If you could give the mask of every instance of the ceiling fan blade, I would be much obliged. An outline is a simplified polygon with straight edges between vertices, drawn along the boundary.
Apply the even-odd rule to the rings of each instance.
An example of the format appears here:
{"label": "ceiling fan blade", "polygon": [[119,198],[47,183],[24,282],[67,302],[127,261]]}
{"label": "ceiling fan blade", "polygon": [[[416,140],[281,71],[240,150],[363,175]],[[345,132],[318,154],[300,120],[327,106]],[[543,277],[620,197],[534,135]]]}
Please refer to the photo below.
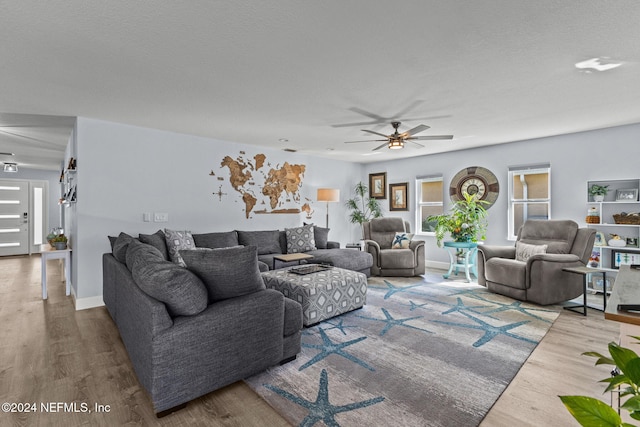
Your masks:
{"label": "ceiling fan blade", "polygon": [[402,133],[401,135],[406,138],[406,137],[410,137],[415,134],[419,133],[430,128],[430,126],[424,125],[422,124]]}
{"label": "ceiling fan blade", "polygon": [[364,129],[361,131],[365,132],[380,136],[387,138],[390,138],[390,136],[385,135],[381,133],[369,130],[364,130]]}
{"label": "ceiling fan blade", "polygon": [[381,145],[373,149],[372,151],[376,151],[380,149],[388,146],[388,142],[386,143]]}
{"label": "ceiling fan blade", "polygon": [[404,141],[412,142],[411,143],[416,145],[422,148],[426,147],[422,144],[416,142],[410,139],[408,139]]}
{"label": "ceiling fan blade", "polygon": [[429,136],[420,136],[408,138],[408,139],[425,140],[449,140],[453,139],[454,135],[433,135]]}
{"label": "ceiling fan blade", "polygon": [[353,143],[370,142],[379,142],[384,141],[388,142],[388,139],[383,139],[385,140],[370,140],[352,141],[346,141],[343,143]]}

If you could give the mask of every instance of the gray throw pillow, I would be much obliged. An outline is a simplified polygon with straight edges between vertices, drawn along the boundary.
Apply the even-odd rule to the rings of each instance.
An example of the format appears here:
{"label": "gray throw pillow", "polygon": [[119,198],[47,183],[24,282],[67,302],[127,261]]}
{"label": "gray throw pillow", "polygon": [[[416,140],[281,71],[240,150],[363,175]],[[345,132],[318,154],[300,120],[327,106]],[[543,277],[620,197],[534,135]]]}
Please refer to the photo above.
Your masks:
{"label": "gray throw pillow", "polygon": [[113,244],[112,254],[118,261],[122,263],[126,263],[126,255],[128,247],[131,242],[135,240],[133,237],[123,232],[121,232],[118,236]]}
{"label": "gray throw pillow", "polygon": [[212,248],[210,249],[238,246],[238,237],[236,231],[231,231],[229,232],[215,232],[203,234],[193,234],[194,244],[199,248]]}
{"label": "gray throw pillow", "polygon": [[287,253],[299,253],[311,251],[317,249],[315,244],[314,229],[313,225],[306,225],[306,226],[294,228],[289,228],[285,229],[287,241]]}
{"label": "gray throw pillow", "polygon": [[166,240],[166,236],[162,230],[159,230],[155,233],[150,235],[146,234],[139,234],[138,239],[143,243],[149,244],[159,250],[163,254],[165,261],[170,259],[167,249]]}
{"label": "gray throw pillow", "polygon": [[203,311],[208,305],[208,297],[206,288],[197,276],[185,268],[166,260],[158,249],[150,245],[135,241],[130,244],[127,253],[127,266],[131,266],[132,277],[141,290],[153,298],[164,303],[170,316],[188,316],[197,314]]}
{"label": "gray throw pillow", "polygon": [[255,246],[239,247],[213,249],[185,250],[179,251],[188,268],[198,276],[206,286],[210,302],[213,302],[249,294],[266,288],[258,267],[257,249]]}
{"label": "gray throw pillow", "polygon": [[246,246],[256,246],[259,255],[263,255],[275,253],[275,254],[282,253],[279,240],[279,230],[262,230],[260,231],[237,231],[238,237],[238,244]]}
{"label": "gray throw pillow", "polygon": [[330,228],[320,227],[314,224],[303,223],[303,225],[310,225],[314,227],[314,231],[315,245],[317,249],[327,249],[328,235]]}
{"label": "gray throw pillow", "polygon": [[534,245],[521,242],[517,240],[516,245],[516,260],[525,262],[532,256],[538,254],[543,254],[547,252],[548,245]]}
{"label": "gray throw pillow", "polygon": [[195,249],[195,245],[191,233],[188,231],[180,231],[165,229],[164,231],[167,250],[171,261],[183,267],[186,266],[180,255],[179,251],[182,250]]}

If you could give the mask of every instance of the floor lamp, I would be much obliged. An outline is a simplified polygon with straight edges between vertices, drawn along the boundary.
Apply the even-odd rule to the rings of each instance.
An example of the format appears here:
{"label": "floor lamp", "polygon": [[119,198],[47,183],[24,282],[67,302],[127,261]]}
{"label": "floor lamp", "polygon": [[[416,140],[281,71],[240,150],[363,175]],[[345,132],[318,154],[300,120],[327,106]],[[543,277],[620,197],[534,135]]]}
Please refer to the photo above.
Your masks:
{"label": "floor lamp", "polygon": [[322,202],[326,202],[327,206],[326,221],[326,226],[328,229],[329,221],[329,202],[339,202],[340,190],[336,189],[325,188],[321,188],[317,190],[317,201]]}

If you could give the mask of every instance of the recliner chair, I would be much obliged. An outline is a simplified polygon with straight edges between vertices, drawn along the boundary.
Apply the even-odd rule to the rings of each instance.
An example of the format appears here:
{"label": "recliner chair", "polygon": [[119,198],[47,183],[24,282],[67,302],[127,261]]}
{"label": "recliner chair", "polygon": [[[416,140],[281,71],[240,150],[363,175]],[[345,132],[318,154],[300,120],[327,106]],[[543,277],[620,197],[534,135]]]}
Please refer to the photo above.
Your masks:
{"label": "recliner chair", "polygon": [[389,217],[387,218],[377,218],[363,224],[364,244],[364,250],[373,256],[372,274],[380,276],[404,276],[408,277],[420,275],[425,273],[425,242],[421,240],[411,240],[407,249],[391,249],[397,231],[410,233],[410,226],[408,222],[402,220],[402,218]]}
{"label": "recliner chair", "polygon": [[563,268],[585,266],[591,254],[595,237],[595,229],[579,228],[576,222],[569,220],[528,220],[519,230],[515,246],[501,246],[479,245],[477,265],[478,273],[478,283],[493,292],[524,301],[528,301],[543,305],[553,304],[572,299],[583,294],[583,279],[581,275],[563,271]]}

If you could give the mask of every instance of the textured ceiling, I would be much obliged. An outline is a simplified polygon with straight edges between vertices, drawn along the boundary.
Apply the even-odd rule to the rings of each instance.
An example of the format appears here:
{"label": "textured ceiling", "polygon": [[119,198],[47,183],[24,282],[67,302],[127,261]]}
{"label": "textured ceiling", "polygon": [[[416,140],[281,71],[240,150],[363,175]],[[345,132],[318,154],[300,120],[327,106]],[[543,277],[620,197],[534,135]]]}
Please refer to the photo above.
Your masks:
{"label": "textured ceiling", "polygon": [[[275,148],[290,148],[308,154],[360,162],[372,162],[640,122],[640,2],[634,0],[480,1],[441,0],[351,1],[183,1],[145,2],[78,0],[44,1],[0,1],[0,113],[0,130],[21,134],[25,138],[0,132],[0,152],[15,151],[15,161],[26,166],[58,169],[72,117],[81,116]],[[402,120],[401,131],[423,123],[432,127],[419,135],[454,134],[453,141],[424,141],[426,147],[370,153],[380,143],[344,144],[344,141],[372,139],[360,129],[391,133],[390,119]],[[624,64],[608,72],[579,72],[573,64],[593,57],[608,57]],[[22,113],[26,122],[37,125],[37,115],[51,116],[33,129],[20,121]],[[61,156],[52,163],[51,150]],[[43,149],[40,161],[32,152]]]}

